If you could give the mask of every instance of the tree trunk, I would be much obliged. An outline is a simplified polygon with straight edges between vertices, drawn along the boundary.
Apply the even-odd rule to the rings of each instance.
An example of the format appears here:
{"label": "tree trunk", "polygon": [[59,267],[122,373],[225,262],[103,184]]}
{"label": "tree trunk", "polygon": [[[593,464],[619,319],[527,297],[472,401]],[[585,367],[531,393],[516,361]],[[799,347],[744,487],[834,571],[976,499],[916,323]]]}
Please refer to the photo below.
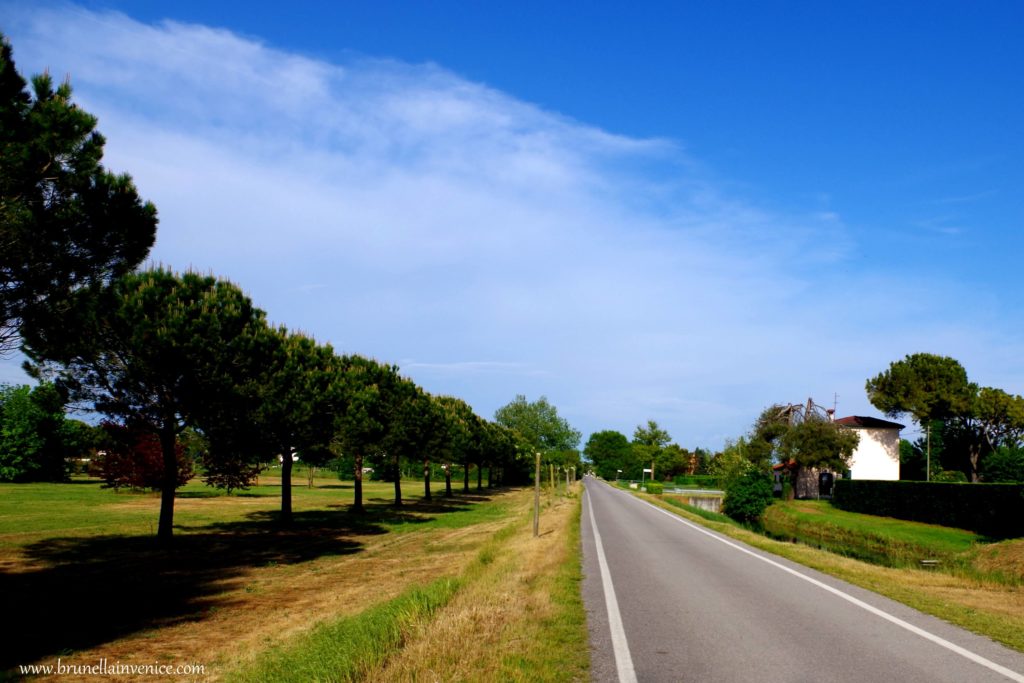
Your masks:
{"label": "tree trunk", "polygon": [[423,466],[424,488],[424,500],[428,501],[432,500],[431,487],[431,466],[429,460],[425,459]]}
{"label": "tree trunk", "polygon": [[451,476],[451,464],[450,462],[445,465],[445,497],[452,497]]}
{"label": "tree trunk", "polygon": [[968,449],[968,453],[970,469],[970,481],[975,482],[979,481],[978,464],[980,458],[981,450],[980,444],[972,443]]}
{"label": "tree trunk", "polygon": [[464,463],[463,491],[465,493],[469,493],[470,489],[470,464],[468,461]]}
{"label": "tree trunk", "polygon": [[285,448],[281,456],[281,512],[280,519],[282,524],[289,525],[293,522],[292,503],[291,476],[293,463],[290,448]]}
{"label": "tree trunk", "polygon": [[172,539],[175,496],[177,484],[178,467],[176,455],[176,423],[165,423],[159,433],[159,437],[163,459],[163,485],[161,491],[161,504],[158,525],[158,541],[160,545],[169,545]]}
{"label": "tree trunk", "polygon": [[353,512],[362,513],[364,510],[362,498],[363,459],[361,454],[354,455],[354,501],[351,509]]}
{"label": "tree trunk", "polygon": [[395,495],[394,505],[399,508],[402,504],[402,498],[401,483],[402,473],[400,467],[399,457],[394,455],[395,473],[394,489]]}
{"label": "tree trunk", "polygon": [[488,478],[487,488],[490,489],[494,487],[494,467],[492,462],[488,469]]}
{"label": "tree trunk", "polygon": [[477,466],[477,491],[482,490],[482,464]]}

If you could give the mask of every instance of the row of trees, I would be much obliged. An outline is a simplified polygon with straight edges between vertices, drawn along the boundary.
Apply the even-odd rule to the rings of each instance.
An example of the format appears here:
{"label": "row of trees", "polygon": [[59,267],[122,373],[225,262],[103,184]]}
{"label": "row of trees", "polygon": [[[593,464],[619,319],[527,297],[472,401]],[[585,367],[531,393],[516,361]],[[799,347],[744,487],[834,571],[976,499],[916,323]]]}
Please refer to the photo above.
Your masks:
{"label": "row of trees", "polygon": [[[189,273],[181,275],[159,268],[126,275],[113,282],[89,319],[84,334],[35,337],[24,346],[35,375],[53,382],[72,402],[88,406],[158,442],[164,465],[159,536],[169,538],[173,522],[174,491],[179,482],[179,436],[188,428],[204,434],[208,444],[204,462],[208,483],[229,488],[244,486],[261,464],[281,456],[281,519],[286,523],[292,519],[291,480],[293,452],[310,465],[321,465],[343,453],[352,456],[356,511],[363,510],[362,481],[364,466],[390,464],[397,470],[400,458],[418,458],[424,466],[424,493],[429,499],[431,462],[446,463],[446,492],[451,495],[451,465],[462,464],[468,491],[470,467],[514,468],[521,438],[511,427],[481,419],[461,398],[431,395],[400,374],[397,367],[357,355],[342,355],[308,336],[267,324],[264,315],[236,286],[213,277]],[[396,506],[402,503],[401,477],[394,477]]]}
{"label": "row of trees", "polygon": [[[997,388],[981,386],[969,380],[966,370],[954,358],[918,352],[890,364],[890,368],[865,382],[870,402],[891,417],[909,415],[925,433],[924,443],[918,445],[917,452],[925,455],[925,478],[930,478],[936,469],[959,472],[969,481],[1020,480],[1024,475],[1024,398]],[[908,459],[915,457],[914,448],[904,447]],[[931,464],[933,450],[937,456]]]}
{"label": "row of trees", "polygon": [[640,479],[644,468],[654,469],[654,478],[667,481],[678,475],[705,474],[711,459],[710,454],[699,448],[692,452],[672,442],[671,436],[653,420],[648,420],[645,425],[638,425],[634,431],[632,442],[619,431],[608,430],[592,433],[583,451],[594,473],[606,479]]}
{"label": "row of trees", "polygon": [[[571,462],[579,438],[544,400],[532,405],[520,396],[489,423],[457,397],[432,396],[399,373],[397,367],[358,355],[341,355],[307,335],[269,324],[264,314],[236,285],[209,275],[175,273],[162,267],[137,271],[154,241],[157,219],[153,204],[142,201],[129,176],[111,174],[101,166],[104,138],[95,130],[96,120],[73,104],[68,82],[56,88],[46,74],[33,78],[33,91],[15,69],[10,44],[3,40],[0,50],[0,352],[20,347],[29,358],[25,368],[64,401],[100,412],[126,430],[125,447],[160,453],[161,508],[157,536],[167,541],[173,532],[174,490],[181,480],[180,439],[189,430],[205,438],[204,468],[208,483],[229,488],[245,486],[261,464],[281,456],[281,520],[290,522],[292,453],[314,466],[342,454],[352,459],[356,511],[361,510],[363,466],[415,459],[423,463],[425,497],[430,497],[431,463],[445,463],[446,493],[450,496],[452,464],[461,463],[467,491],[471,466],[500,472],[517,467],[527,452],[545,452],[549,461]],[[395,477],[395,504],[402,504],[401,477]]]}

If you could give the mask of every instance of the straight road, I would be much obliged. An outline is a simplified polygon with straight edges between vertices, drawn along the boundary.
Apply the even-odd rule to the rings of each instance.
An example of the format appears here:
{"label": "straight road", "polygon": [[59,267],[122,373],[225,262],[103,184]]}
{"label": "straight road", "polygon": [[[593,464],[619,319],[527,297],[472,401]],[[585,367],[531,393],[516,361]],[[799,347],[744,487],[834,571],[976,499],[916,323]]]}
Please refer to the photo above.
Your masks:
{"label": "straight road", "polygon": [[1024,682],[1024,655],[872,593],[714,533],[661,510],[593,478],[586,477],[582,519],[584,562],[583,593],[590,633],[593,681],[789,682],[809,682],[992,683]]}

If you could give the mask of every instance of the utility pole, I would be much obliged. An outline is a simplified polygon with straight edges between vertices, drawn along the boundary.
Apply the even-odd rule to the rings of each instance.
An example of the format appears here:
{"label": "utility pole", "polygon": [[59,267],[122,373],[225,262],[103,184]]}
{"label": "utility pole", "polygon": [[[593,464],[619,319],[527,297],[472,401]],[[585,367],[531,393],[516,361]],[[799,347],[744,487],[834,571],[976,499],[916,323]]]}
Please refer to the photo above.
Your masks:
{"label": "utility pole", "polygon": [[930,480],[930,427],[931,421],[929,420],[926,425],[926,482]]}

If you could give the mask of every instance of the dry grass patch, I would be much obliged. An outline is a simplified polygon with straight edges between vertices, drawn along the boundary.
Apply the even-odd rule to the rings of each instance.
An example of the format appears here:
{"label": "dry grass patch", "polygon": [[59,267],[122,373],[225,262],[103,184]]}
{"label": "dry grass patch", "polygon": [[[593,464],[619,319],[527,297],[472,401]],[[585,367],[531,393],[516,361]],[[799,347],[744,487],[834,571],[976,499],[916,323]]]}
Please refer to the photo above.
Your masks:
{"label": "dry grass patch", "polygon": [[[473,561],[474,548],[466,546],[464,530],[434,529],[397,538],[382,536],[369,540],[356,555],[320,559],[301,565],[275,565],[253,569],[220,587],[221,592],[200,619],[121,639],[93,650],[76,653],[76,658],[86,660],[103,656],[130,661],[204,661],[211,674],[208,680],[216,680],[220,673],[248,665],[269,646],[285,642],[320,623],[362,611],[375,604],[393,598],[412,585],[424,584],[439,576],[457,574]],[[490,522],[471,530],[478,546],[496,532],[500,523]],[[434,549],[425,553],[426,545]]]}
{"label": "dry grass patch", "polygon": [[540,538],[533,538],[529,504],[516,521],[482,549],[475,564],[468,573],[466,586],[430,621],[415,631],[401,651],[367,676],[367,680],[403,682],[542,681],[583,681],[588,679],[585,616],[580,595],[579,498],[575,492],[572,497],[551,500],[542,513]]}
{"label": "dry grass patch", "polygon": [[998,574],[1004,576],[1009,581],[1024,584],[1024,539],[1014,539],[989,545],[979,549],[974,559],[974,566],[985,573]]}

